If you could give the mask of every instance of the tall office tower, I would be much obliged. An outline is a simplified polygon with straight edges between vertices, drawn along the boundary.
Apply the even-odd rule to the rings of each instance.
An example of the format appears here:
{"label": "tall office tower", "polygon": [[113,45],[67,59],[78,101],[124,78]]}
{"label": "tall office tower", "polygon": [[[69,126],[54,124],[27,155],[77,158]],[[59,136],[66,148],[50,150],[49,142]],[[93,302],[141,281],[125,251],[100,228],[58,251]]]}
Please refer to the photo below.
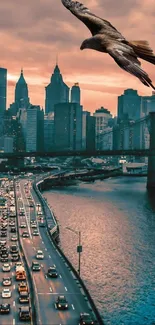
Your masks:
{"label": "tall office tower", "polygon": [[82,117],[82,149],[85,150],[95,150],[95,117],[90,115],[90,112],[84,111],[83,110]]}
{"label": "tall office tower", "polygon": [[16,84],[15,91],[15,102],[14,111],[14,115],[16,115],[20,108],[28,108],[29,106],[28,88],[27,84],[24,77],[23,70],[21,70],[20,78]]}
{"label": "tall office tower", "polygon": [[64,103],[69,102],[69,88],[64,82],[59,68],[57,64],[56,65],[54,71],[54,72],[51,77],[51,80],[49,85],[45,87],[46,96],[45,99],[45,113],[47,114],[51,112],[54,112],[54,105],[58,103]]}
{"label": "tall office tower", "polygon": [[142,107],[141,102],[142,104],[142,100],[141,96],[138,95],[137,90],[129,89],[128,89],[124,91],[124,94],[118,97],[118,122],[132,120],[137,120],[141,118],[142,116]]}
{"label": "tall office tower", "polygon": [[[4,142],[3,137],[4,120],[4,116],[6,111],[6,104],[7,88],[7,69],[3,68],[0,68],[0,133],[1,143],[3,143]],[[1,149],[1,144],[0,147]]]}
{"label": "tall office tower", "polygon": [[103,133],[106,132],[106,128],[108,127],[108,124],[112,117],[110,111],[103,107],[99,108],[101,109],[96,110],[94,114],[92,115],[95,117],[96,123],[95,122],[96,128],[96,149],[102,149],[103,145]]}
{"label": "tall office tower", "polygon": [[44,150],[47,152],[49,152],[53,149],[54,145],[54,113],[50,113],[44,116]]}
{"label": "tall office tower", "polygon": [[78,83],[75,83],[73,87],[72,85],[71,92],[71,101],[72,103],[76,103],[80,104],[80,88]]}
{"label": "tall office tower", "polygon": [[14,138],[10,136],[4,136],[4,153],[13,153],[14,149]]}
{"label": "tall office tower", "polygon": [[40,106],[36,106],[32,105],[27,109],[27,120],[26,139],[26,151],[29,152],[36,152],[43,151],[44,139],[44,114],[43,110],[40,109]]}
{"label": "tall office tower", "polygon": [[82,146],[82,106],[76,103],[61,103],[55,105],[54,114],[54,140],[55,150],[61,151],[62,150],[81,150]]}
{"label": "tall office tower", "polygon": [[148,112],[154,112],[155,110],[155,93],[153,90],[152,95],[153,96],[142,96],[142,116],[146,116],[150,113]]}
{"label": "tall office tower", "polygon": [[5,110],[6,112],[6,104],[7,88],[7,69],[3,68],[0,68],[0,116],[4,116]]}

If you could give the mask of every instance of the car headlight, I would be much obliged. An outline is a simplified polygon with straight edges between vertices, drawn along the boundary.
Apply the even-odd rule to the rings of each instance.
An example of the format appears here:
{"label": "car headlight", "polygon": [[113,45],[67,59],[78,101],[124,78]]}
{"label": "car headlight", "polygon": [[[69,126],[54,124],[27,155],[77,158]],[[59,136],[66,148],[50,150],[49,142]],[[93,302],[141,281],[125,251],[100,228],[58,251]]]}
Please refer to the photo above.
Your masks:
{"label": "car headlight", "polygon": [[65,306],[66,307],[68,307],[67,303]]}
{"label": "car headlight", "polygon": [[61,307],[60,303],[59,305],[58,303],[58,307]]}

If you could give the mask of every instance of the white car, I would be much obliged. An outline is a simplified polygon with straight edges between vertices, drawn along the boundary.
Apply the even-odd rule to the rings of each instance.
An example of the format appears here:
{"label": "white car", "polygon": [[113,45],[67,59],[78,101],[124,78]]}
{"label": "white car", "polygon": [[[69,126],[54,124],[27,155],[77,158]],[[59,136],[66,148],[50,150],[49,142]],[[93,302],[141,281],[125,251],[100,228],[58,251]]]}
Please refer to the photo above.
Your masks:
{"label": "white car", "polygon": [[10,277],[6,277],[8,278],[3,278],[2,284],[4,285],[2,286],[10,286],[12,282]]}
{"label": "white car", "polygon": [[31,223],[31,228],[37,228],[37,225],[33,223],[32,225]]}
{"label": "white car", "polygon": [[10,298],[11,296],[11,290],[8,288],[6,288],[2,290],[2,298]]}
{"label": "white car", "polygon": [[20,262],[16,262],[15,267],[16,270],[19,266],[23,266],[23,263],[19,261]]}
{"label": "white car", "polygon": [[19,226],[22,228],[26,228],[26,224],[24,223]]}
{"label": "white car", "polygon": [[9,272],[11,268],[9,263],[4,263],[2,267],[3,272]]}
{"label": "white car", "polygon": [[36,258],[39,259],[44,259],[44,255],[42,251],[40,250],[38,250],[36,254]]}

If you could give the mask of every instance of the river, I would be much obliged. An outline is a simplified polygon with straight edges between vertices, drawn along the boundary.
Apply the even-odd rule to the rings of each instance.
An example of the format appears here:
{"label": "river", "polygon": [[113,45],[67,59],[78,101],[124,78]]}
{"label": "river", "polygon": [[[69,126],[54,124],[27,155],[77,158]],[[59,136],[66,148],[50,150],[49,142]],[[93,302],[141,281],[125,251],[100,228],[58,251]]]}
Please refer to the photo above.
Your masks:
{"label": "river", "polygon": [[76,268],[78,268],[78,256],[76,252],[76,247],[78,243],[78,236],[64,227],[70,227],[77,231],[81,231],[83,250],[81,260],[81,275],[85,282],[105,322],[105,325],[151,325],[155,324],[155,197],[148,195],[146,188],[146,177],[118,177],[92,183],[81,183],[77,186],[65,187],[44,192],[44,195],[47,199],[61,225],[60,230],[61,247],[69,258]]}

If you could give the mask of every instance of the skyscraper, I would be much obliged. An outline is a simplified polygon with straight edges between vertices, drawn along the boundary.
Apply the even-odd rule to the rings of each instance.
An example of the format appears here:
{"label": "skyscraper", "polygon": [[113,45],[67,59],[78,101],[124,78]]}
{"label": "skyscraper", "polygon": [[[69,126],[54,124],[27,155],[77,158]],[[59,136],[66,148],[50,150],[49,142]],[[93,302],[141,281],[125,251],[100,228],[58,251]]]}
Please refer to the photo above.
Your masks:
{"label": "skyscraper", "polygon": [[90,112],[86,111],[83,111],[82,116],[82,149],[85,150],[95,150],[95,117],[90,115]]}
{"label": "skyscraper", "polygon": [[130,89],[126,89],[124,92],[124,94],[118,97],[118,122],[123,121],[133,120],[137,120],[141,118],[142,116],[142,109],[141,105],[142,101],[141,96],[138,95],[137,90]]}
{"label": "skyscraper", "polygon": [[82,106],[76,103],[61,103],[55,105],[54,116],[54,142],[55,150],[81,150],[82,146]]}
{"label": "skyscraper", "polygon": [[51,112],[54,112],[54,105],[58,103],[64,103],[69,102],[69,88],[64,82],[59,68],[57,64],[56,65],[54,71],[53,75],[52,73],[50,84],[46,87],[45,88],[46,95],[45,100],[45,113],[47,114]]}
{"label": "skyscraper", "polygon": [[102,149],[104,147],[103,138],[103,133],[107,131],[108,123],[112,118],[112,116],[109,110],[103,107],[99,108],[101,109],[97,109],[93,115],[94,117],[95,115],[96,123],[96,149]]}
{"label": "skyscraper", "polygon": [[43,151],[44,139],[44,114],[43,110],[40,109],[40,106],[35,106],[31,105],[27,110],[27,120],[26,139],[26,151],[29,152],[36,152]]}
{"label": "skyscraper", "polygon": [[47,152],[51,151],[53,149],[54,143],[54,113],[49,113],[49,114],[44,116],[44,150]]}
{"label": "skyscraper", "polygon": [[5,112],[6,108],[6,104],[7,88],[7,69],[3,68],[0,68],[0,116],[3,116]]}
{"label": "skyscraper", "polygon": [[75,83],[73,87],[72,85],[71,92],[71,102],[74,103],[78,103],[80,106],[80,88],[78,83]]}
{"label": "skyscraper", "polygon": [[16,115],[20,108],[28,108],[29,104],[28,89],[28,87],[24,77],[23,70],[21,70],[20,78],[16,84],[15,91],[15,105]]}

